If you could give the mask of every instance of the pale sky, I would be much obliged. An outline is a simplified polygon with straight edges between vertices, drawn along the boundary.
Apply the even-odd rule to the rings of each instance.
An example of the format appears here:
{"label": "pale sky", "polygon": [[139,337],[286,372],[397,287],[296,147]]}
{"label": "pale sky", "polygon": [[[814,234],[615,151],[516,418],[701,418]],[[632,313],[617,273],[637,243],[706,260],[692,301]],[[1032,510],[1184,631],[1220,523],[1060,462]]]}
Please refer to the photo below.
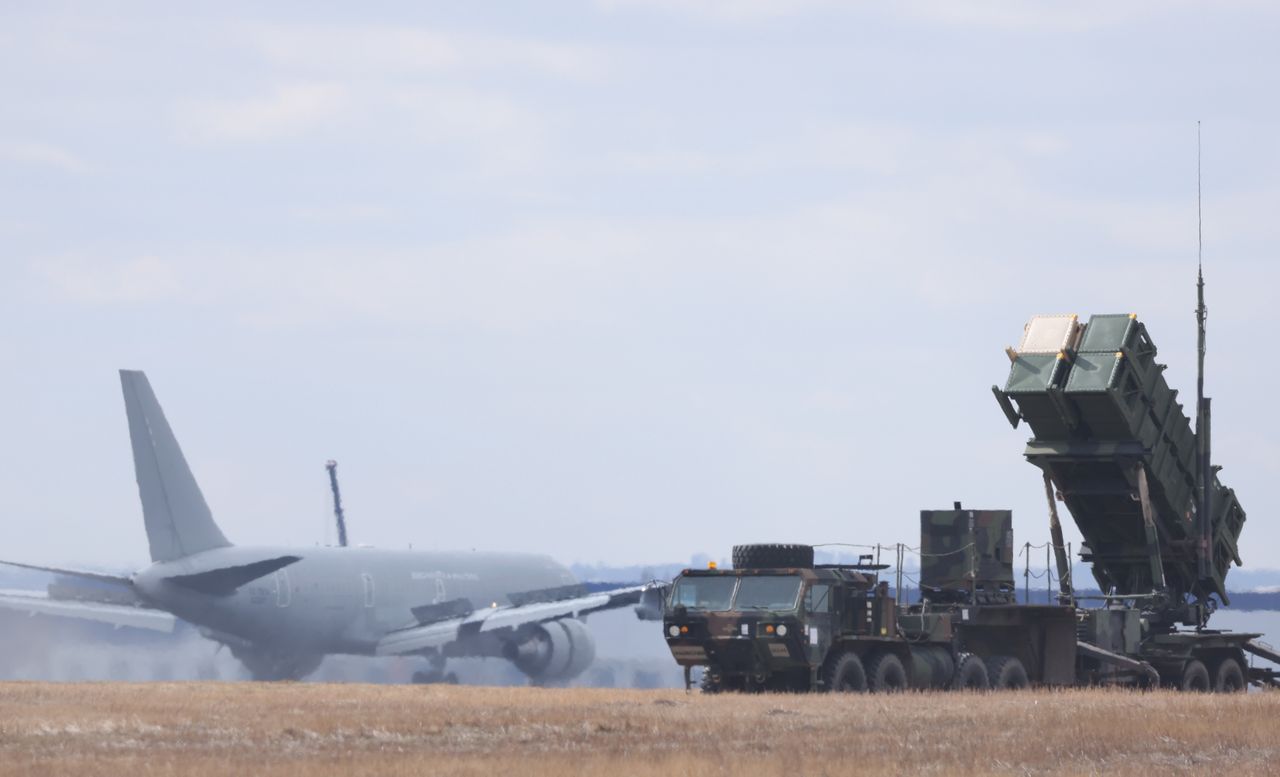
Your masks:
{"label": "pale sky", "polygon": [[1280,408],[1271,336],[1280,234],[1280,10],[1265,2],[902,3],[605,0],[573,3],[363,3],[338,11],[313,3],[5,3],[0,10],[0,347],[7,369],[0,390],[3,559],[138,566],[147,556],[116,369],[146,369],[224,532],[237,544],[323,543],[328,523],[324,460],[338,458],[354,541],[389,547],[546,551],[566,562],[644,563],[725,554],[736,541],[918,542],[918,510],[951,505],[1014,509],[1017,542],[1045,540],[1045,507],[1038,472],[1020,458],[1027,431],[1011,431],[988,391],[1009,369],[1004,352],[1032,313],[1139,313],[1186,404],[1194,392],[1196,120],[1204,121],[1204,219],[1216,457],[1249,514],[1241,548],[1247,565],[1276,567]]}

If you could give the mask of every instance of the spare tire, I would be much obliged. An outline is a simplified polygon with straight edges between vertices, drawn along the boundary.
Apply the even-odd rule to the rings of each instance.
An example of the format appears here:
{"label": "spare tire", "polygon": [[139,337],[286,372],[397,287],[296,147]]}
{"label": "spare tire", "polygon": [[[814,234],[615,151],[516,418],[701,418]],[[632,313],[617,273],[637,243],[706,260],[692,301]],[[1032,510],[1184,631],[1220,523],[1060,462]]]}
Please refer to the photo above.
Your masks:
{"label": "spare tire", "polygon": [[811,545],[791,544],[752,544],[734,546],[732,553],[733,568],[738,569],[807,568],[812,568],[814,564],[814,549]]}

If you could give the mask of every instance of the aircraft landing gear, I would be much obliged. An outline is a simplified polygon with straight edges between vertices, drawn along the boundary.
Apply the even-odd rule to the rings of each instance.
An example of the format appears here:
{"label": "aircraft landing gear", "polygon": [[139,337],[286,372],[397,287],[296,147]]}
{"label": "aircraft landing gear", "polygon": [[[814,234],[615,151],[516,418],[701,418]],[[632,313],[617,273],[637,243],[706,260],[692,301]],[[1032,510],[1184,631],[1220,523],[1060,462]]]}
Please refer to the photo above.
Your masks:
{"label": "aircraft landing gear", "polygon": [[456,685],[459,681],[455,672],[445,672],[445,657],[438,655],[428,657],[429,669],[425,671],[417,671],[412,674],[412,682],[416,684],[445,684]]}
{"label": "aircraft landing gear", "polygon": [[292,654],[232,646],[231,651],[234,657],[244,665],[249,672],[252,679],[256,681],[295,681],[303,679],[318,668],[323,659],[321,655],[312,656]]}

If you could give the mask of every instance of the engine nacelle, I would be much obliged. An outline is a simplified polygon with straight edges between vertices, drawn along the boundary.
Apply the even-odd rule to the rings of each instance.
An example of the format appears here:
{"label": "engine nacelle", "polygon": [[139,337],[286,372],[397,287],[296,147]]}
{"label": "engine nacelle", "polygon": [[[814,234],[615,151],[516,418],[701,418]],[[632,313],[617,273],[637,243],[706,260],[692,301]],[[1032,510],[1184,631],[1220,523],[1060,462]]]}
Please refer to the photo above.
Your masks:
{"label": "engine nacelle", "polygon": [[521,671],[538,683],[565,682],[579,675],[588,668],[595,658],[594,638],[583,622],[575,619],[561,619],[523,628],[517,632],[516,637],[505,645],[504,654]]}

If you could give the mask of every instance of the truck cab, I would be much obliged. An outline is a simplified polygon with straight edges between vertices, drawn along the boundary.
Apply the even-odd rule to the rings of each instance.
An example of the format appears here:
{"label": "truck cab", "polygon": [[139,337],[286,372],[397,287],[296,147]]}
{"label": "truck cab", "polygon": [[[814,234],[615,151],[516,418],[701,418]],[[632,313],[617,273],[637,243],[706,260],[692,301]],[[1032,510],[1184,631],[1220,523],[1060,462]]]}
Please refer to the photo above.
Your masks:
{"label": "truck cab", "polygon": [[[703,690],[805,690],[824,687],[840,678],[829,676],[833,653],[839,653],[851,639],[895,636],[895,604],[885,585],[878,584],[875,565],[813,565],[811,546],[736,546],[734,569],[685,570],[674,580],[665,610],[664,633],[675,660],[685,669],[687,682],[693,666],[704,666]],[[761,549],[768,549],[773,555],[760,559]]]}

